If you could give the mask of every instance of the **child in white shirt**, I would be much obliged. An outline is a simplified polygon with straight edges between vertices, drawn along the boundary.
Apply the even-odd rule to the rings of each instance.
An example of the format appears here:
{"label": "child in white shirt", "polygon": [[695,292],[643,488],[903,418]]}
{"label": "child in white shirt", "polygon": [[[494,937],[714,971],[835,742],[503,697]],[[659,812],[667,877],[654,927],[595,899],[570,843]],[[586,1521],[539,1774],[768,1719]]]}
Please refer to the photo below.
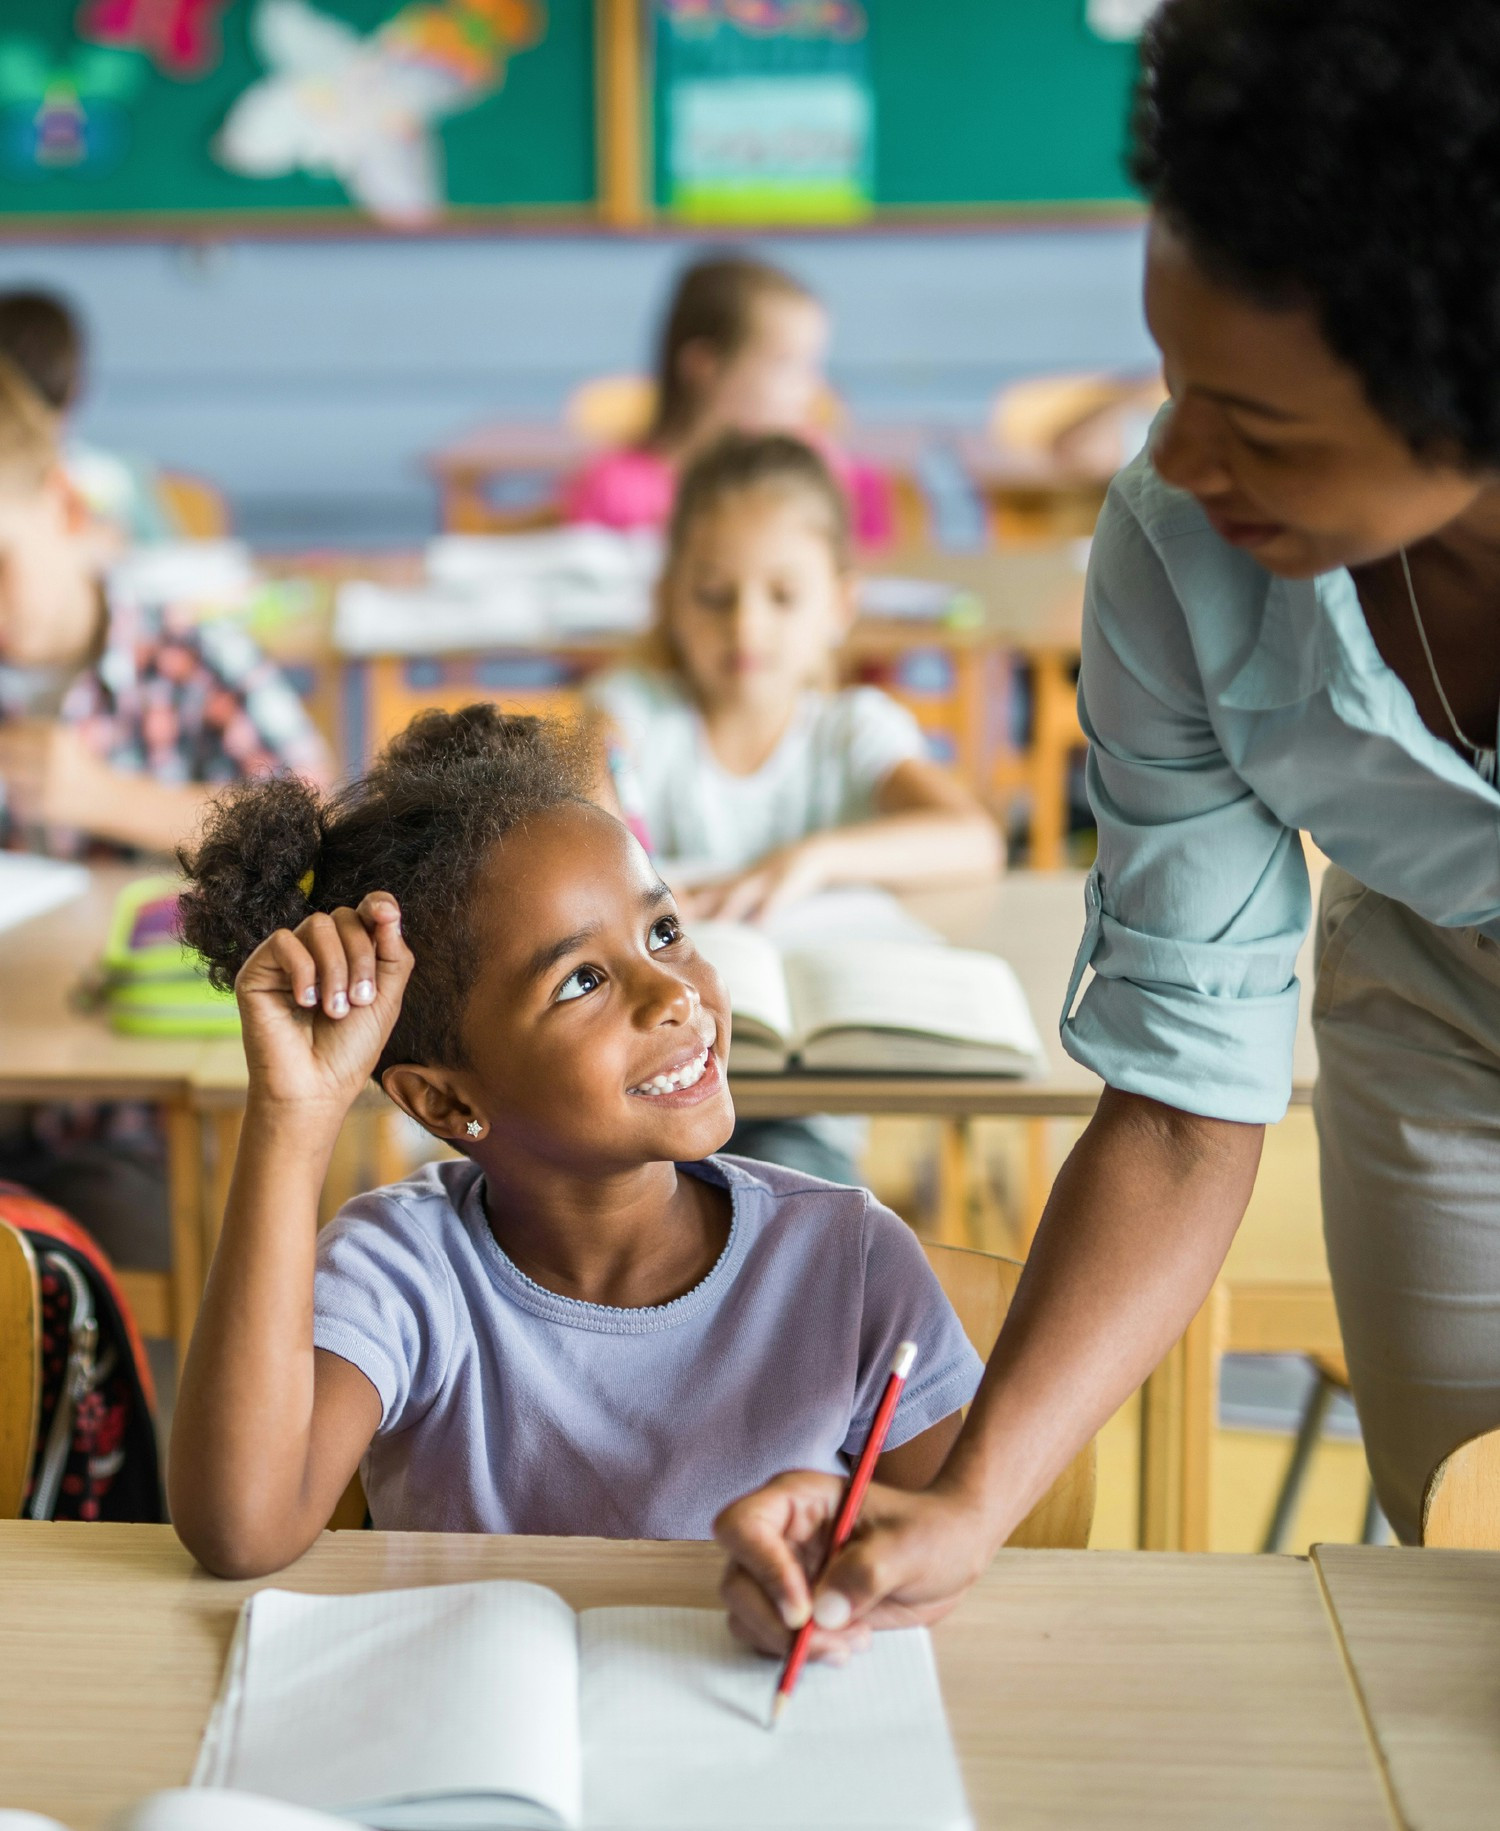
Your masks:
{"label": "child in white shirt", "polygon": [[[692,917],[759,922],[823,888],[854,883],[891,887],[979,881],[998,874],[1003,857],[998,829],[970,790],[930,760],[911,713],[873,686],[837,686],[837,653],[856,615],[846,498],[819,454],[790,436],[728,434],[685,473],[678,492],[645,664],[603,676],[591,689],[591,702],[607,728],[612,774],[621,809]],[[856,1181],[847,1124],[817,1119],[740,1125],[732,1143],[736,1152],[790,1165],[838,1181]]]}

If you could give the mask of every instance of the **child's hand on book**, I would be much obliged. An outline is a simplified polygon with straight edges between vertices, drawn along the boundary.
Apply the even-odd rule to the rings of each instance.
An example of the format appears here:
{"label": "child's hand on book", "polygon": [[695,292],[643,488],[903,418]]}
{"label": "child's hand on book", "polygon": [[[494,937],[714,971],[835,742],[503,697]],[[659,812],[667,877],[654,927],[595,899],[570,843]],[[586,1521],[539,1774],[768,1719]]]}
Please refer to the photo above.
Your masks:
{"label": "child's hand on book", "polygon": [[399,906],[391,895],[373,891],[358,907],[311,915],[294,930],[276,930],[247,960],[236,980],[252,1097],[288,1106],[346,1110],[368,1078],[395,1023],[414,959],[401,934]]}
{"label": "child's hand on book", "polygon": [[776,850],[734,875],[698,885],[680,900],[687,919],[758,922],[826,887],[828,876],[816,836]]}

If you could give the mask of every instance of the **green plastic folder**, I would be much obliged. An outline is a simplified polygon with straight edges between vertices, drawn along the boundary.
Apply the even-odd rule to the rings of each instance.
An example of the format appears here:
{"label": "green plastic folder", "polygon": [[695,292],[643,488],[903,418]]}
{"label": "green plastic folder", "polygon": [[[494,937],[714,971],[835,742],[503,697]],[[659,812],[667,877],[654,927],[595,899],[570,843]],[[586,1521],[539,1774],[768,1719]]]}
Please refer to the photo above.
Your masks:
{"label": "green plastic folder", "polygon": [[177,902],[181,882],[171,876],[157,876],[128,884],[116,902],[101,962],[100,999],[112,1028],[124,1034],[164,1037],[218,1037],[239,1034],[239,1012],[233,994],[220,992],[209,984],[202,961],[182,942]]}

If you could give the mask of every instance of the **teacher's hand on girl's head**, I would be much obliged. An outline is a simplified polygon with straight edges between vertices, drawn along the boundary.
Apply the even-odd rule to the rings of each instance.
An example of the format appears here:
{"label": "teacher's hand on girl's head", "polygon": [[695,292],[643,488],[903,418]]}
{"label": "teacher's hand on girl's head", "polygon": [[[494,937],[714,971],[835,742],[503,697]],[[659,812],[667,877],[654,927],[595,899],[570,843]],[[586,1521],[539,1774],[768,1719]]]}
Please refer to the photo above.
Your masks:
{"label": "teacher's hand on girl's head", "polygon": [[871,1630],[931,1623],[946,1614],[988,1561],[990,1546],[983,1524],[966,1501],[935,1486],[915,1493],[871,1484],[852,1540],[830,1565],[814,1593],[811,1582],[846,1484],[839,1477],[810,1470],[785,1473],[726,1508],[715,1521],[715,1535],[731,1560],[720,1587],[734,1634],[749,1646],[769,1654],[782,1654],[810,1612],[818,1626],[812,1644],[813,1656],[838,1658],[866,1643]]}

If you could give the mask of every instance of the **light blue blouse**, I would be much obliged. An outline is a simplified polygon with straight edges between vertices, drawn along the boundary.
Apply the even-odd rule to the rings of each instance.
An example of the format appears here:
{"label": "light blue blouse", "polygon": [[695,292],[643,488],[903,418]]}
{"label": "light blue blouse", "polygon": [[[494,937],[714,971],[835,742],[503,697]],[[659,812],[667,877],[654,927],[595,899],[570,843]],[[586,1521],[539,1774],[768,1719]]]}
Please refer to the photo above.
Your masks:
{"label": "light blue blouse", "polygon": [[1144,453],[1114,481],[1096,533],[1086,590],[1079,708],[1090,746],[1087,785],[1099,832],[1098,862],[1086,886],[1086,925],[1061,1023],[1064,1048],[1111,1084],[1204,1116],[1272,1123],[1288,1105],[1298,990],[1294,962],[1311,910],[1299,828],[1359,880],[1442,925],[1476,925],[1500,940],[1500,795],[1423,725],[1407,689],[1379,655],[1346,570],[1298,581],[1278,579],[1215,534],[1194,499],[1163,484]]}

